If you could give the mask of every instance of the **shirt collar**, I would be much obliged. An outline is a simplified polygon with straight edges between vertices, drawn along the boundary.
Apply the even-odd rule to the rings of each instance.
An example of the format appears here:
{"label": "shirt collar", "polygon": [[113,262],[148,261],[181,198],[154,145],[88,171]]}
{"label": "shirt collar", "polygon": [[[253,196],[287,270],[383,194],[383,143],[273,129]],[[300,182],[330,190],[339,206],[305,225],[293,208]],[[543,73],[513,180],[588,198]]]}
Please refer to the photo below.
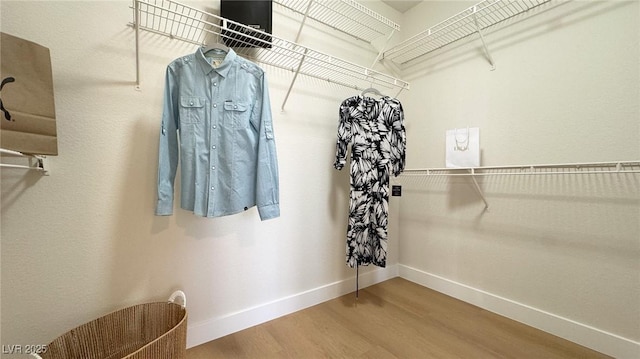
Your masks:
{"label": "shirt collar", "polygon": [[238,56],[234,50],[230,48],[221,65],[216,68],[211,65],[205,57],[203,52],[203,48],[199,47],[196,52],[195,56],[201,68],[205,74],[209,74],[211,71],[215,71],[223,77],[226,77],[232,63]]}

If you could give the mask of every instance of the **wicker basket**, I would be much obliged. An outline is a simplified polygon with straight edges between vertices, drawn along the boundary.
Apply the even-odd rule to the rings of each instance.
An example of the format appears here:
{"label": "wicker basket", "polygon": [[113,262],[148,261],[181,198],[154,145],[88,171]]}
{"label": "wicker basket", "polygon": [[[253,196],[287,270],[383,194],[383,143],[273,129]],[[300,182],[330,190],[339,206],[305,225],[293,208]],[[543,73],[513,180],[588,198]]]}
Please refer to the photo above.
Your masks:
{"label": "wicker basket", "polygon": [[[179,291],[173,294],[168,302],[147,303],[126,308],[112,313],[82,325],[64,334],[48,344],[46,353],[34,357],[44,359],[172,359],[186,359],[186,325],[187,321],[186,300],[183,292]],[[175,303],[175,298],[182,295],[183,305]]]}

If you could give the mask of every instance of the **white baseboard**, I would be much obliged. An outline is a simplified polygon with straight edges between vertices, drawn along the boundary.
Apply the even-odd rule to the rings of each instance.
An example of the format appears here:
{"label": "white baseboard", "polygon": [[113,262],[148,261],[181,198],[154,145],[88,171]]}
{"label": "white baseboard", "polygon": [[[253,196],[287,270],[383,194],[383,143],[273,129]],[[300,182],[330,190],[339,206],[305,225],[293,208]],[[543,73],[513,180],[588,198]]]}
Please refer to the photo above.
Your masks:
{"label": "white baseboard", "polygon": [[398,272],[400,277],[498,314],[520,322],[619,359],[640,359],[640,343],[554,314],[505,298],[423,271],[403,265],[398,265]]}
{"label": "white baseboard", "polygon": [[[188,325],[187,338],[187,349],[224,336],[277,318],[324,302],[354,291],[355,287],[355,279],[352,277],[299,293],[237,312],[202,322]],[[359,283],[360,289],[398,276],[398,265],[391,265],[387,267],[365,272],[360,274]]]}

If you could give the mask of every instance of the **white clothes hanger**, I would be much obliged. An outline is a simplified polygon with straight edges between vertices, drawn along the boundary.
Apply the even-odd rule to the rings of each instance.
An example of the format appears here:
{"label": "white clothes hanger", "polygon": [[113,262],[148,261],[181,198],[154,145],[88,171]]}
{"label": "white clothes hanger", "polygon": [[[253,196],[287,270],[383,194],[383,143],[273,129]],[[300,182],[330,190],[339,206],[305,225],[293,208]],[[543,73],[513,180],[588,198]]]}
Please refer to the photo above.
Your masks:
{"label": "white clothes hanger", "polygon": [[363,96],[366,94],[372,94],[380,96],[384,96],[380,91],[375,88],[371,87],[363,90],[360,95]]}
{"label": "white clothes hanger", "polygon": [[222,43],[218,42],[214,42],[204,47],[202,51],[204,55],[205,54],[211,51],[216,50],[220,50],[225,52],[228,53],[230,49],[225,45]]}

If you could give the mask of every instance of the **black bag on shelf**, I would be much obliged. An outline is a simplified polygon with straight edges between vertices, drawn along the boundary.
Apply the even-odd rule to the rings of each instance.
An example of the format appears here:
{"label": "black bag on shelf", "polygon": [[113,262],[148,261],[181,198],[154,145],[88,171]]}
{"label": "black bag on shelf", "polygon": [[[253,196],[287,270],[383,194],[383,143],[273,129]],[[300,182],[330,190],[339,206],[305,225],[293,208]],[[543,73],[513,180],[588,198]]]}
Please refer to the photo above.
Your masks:
{"label": "black bag on shelf", "polygon": [[[253,30],[252,29],[258,30],[270,34],[272,33],[272,0],[221,0],[220,7],[220,16],[232,21],[238,22],[246,26],[240,26],[228,23],[227,30],[223,29],[222,34],[223,39],[226,45],[230,47],[248,47],[271,48],[272,37]],[[246,36],[241,35],[246,34]]]}

